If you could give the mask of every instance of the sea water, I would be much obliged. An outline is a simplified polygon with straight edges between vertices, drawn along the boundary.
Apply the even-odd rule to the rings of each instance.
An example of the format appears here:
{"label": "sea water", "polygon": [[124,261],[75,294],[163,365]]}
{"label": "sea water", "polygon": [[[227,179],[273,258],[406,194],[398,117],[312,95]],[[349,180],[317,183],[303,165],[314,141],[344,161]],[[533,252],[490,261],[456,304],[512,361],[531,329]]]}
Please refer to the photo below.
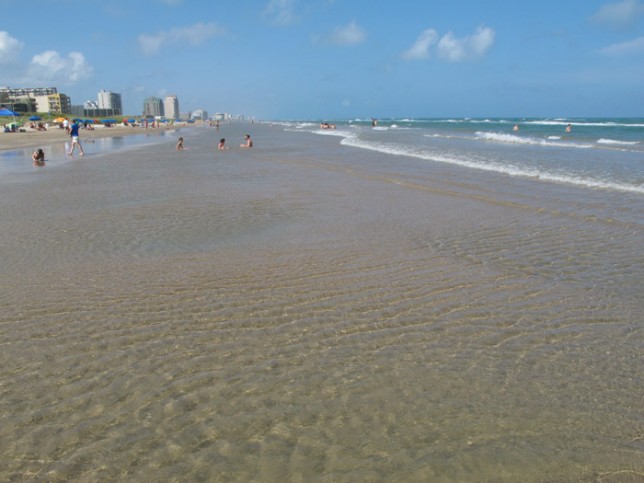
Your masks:
{"label": "sea water", "polygon": [[376,127],[368,120],[337,121],[335,131],[320,130],[316,123],[295,123],[296,128],[340,136],[344,145],[379,151],[394,155],[412,156],[435,163],[444,163],[520,177],[530,177],[544,181],[566,183],[572,185],[644,194],[644,119],[518,119],[389,119],[376,121]]}
{"label": "sea water", "polygon": [[[642,348],[644,209],[636,145],[609,147],[599,139],[625,140],[614,134],[592,135],[594,146],[507,142],[506,136],[534,138],[522,122],[519,134],[499,130],[491,140],[478,134],[493,128],[447,129],[398,120],[372,128],[368,121],[338,124],[336,131],[320,130],[317,123],[224,124],[221,129],[194,129],[179,153],[172,142],[160,142],[137,149],[108,151],[0,178],[0,425],[0,479],[22,481],[638,481],[644,471]],[[247,131],[256,141],[252,151],[236,147]],[[225,137],[232,149],[217,151],[218,138]],[[631,173],[621,179],[611,165]]]}

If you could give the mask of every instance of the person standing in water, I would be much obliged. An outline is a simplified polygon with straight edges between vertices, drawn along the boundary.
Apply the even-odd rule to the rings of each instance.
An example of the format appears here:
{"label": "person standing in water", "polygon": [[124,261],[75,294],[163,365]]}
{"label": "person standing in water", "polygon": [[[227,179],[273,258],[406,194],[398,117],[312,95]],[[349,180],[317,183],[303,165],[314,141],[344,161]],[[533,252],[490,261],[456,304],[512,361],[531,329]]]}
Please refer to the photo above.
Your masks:
{"label": "person standing in water", "polygon": [[71,145],[68,155],[72,155],[77,145],[78,146],[81,156],[84,155],[84,151],[79,141],[79,130],[80,126],[76,119],[71,126],[70,129]]}

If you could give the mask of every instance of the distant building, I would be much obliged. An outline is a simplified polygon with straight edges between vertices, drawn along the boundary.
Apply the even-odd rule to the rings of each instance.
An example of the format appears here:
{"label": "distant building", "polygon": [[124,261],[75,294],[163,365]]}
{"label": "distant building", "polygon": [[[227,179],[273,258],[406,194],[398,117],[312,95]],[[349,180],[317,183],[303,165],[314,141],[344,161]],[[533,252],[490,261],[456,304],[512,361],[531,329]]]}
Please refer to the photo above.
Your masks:
{"label": "distant building", "polygon": [[165,96],[164,103],[165,118],[175,120],[179,119],[180,112],[179,109],[179,103],[176,95]]}
{"label": "distant building", "polygon": [[95,109],[91,109],[83,108],[83,115],[88,118],[105,117],[118,117],[122,116],[121,110],[109,109],[101,109],[99,108]]}
{"label": "distant building", "polygon": [[193,111],[191,115],[191,119],[196,120],[207,120],[208,118],[208,112],[202,109],[198,109],[194,111]]}
{"label": "distant building", "polygon": [[163,103],[161,99],[156,97],[149,97],[145,99],[143,107],[143,116],[147,118],[159,118],[164,116],[164,107]]}
{"label": "distant building", "polygon": [[102,90],[97,94],[98,100],[98,109],[110,110],[113,114],[111,115],[122,115],[123,111],[122,108],[122,103],[121,94],[115,93],[108,91]]}
{"label": "distant building", "polygon": [[54,94],[44,95],[35,95],[36,107],[36,111],[43,113],[52,113],[71,114],[72,110],[71,100],[67,95],[59,93]]}
{"label": "distant building", "polygon": [[0,106],[4,107],[8,107],[14,111],[23,113],[32,112],[37,112],[37,107],[36,102],[34,98],[26,95],[22,96],[16,96],[0,95]]}
{"label": "distant building", "polygon": [[71,108],[71,115],[75,118],[81,118],[86,117],[85,112],[84,106],[82,105],[72,105]]}
{"label": "distant building", "polygon": [[57,88],[53,87],[29,88],[18,88],[0,87],[0,94],[5,93],[9,96],[31,96],[31,97],[44,95],[57,94]]}
{"label": "distant building", "polygon": [[99,107],[98,103],[95,101],[88,100],[84,102],[83,107],[85,109],[98,109]]}
{"label": "distant building", "polygon": [[[36,100],[37,95],[38,96],[58,95],[57,88],[53,87],[27,88],[18,88],[0,87],[0,104],[5,105],[18,112],[35,112],[39,109]],[[41,112],[51,112],[47,110],[38,111]]]}

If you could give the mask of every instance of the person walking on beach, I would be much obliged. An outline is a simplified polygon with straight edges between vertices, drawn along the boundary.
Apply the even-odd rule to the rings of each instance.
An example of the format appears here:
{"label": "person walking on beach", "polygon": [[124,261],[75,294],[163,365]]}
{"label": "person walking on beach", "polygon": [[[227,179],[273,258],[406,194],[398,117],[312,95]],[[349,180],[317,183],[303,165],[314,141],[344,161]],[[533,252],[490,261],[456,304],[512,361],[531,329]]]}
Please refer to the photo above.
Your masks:
{"label": "person walking on beach", "polygon": [[77,145],[79,149],[81,156],[84,155],[84,151],[79,141],[79,130],[80,126],[76,119],[70,127],[71,144],[70,151],[66,154],[72,155]]}
{"label": "person walking on beach", "polygon": [[246,134],[245,137],[245,143],[241,143],[240,147],[245,148],[252,148],[253,146],[253,142],[249,134]]}
{"label": "person walking on beach", "polygon": [[33,162],[33,166],[38,167],[46,166],[45,165],[45,156],[44,151],[40,148],[39,147],[32,155]]}

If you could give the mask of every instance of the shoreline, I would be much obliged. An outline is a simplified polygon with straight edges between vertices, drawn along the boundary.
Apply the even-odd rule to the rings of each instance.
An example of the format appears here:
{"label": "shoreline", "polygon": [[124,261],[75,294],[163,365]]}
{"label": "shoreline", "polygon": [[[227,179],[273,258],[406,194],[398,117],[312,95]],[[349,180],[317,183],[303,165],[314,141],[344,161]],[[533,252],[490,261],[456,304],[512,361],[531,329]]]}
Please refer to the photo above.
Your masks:
{"label": "shoreline", "polygon": [[[22,149],[31,147],[35,148],[58,143],[69,139],[69,135],[63,129],[55,128],[51,128],[46,131],[29,130],[25,132],[7,133],[0,133],[0,151],[5,151],[17,149]],[[81,129],[80,134],[81,143],[87,139],[94,139],[118,136],[135,135],[157,132],[165,132],[187,127],[197,127],[195,124],[180,123],[162,127],[154,128],[135,127],[118,124],[111,127],[97,126],[93,130]]]}

